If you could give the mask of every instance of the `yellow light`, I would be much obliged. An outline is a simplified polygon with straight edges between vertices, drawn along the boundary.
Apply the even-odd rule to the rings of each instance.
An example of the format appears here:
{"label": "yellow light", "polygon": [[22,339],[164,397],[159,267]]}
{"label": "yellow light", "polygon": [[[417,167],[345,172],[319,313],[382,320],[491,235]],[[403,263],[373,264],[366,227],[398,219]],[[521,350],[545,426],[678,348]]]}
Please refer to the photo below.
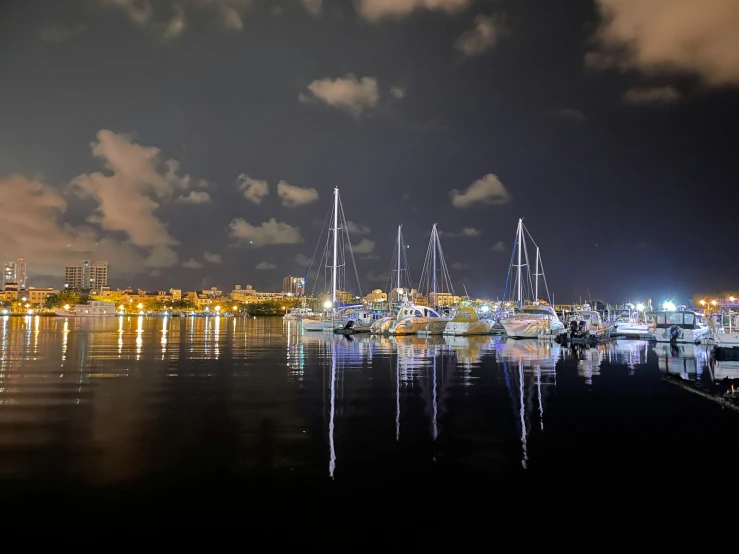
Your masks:
{"label": "yellow light", "polygon": [[735,297],[732,296],[728,299],[732,302],[736,301],[735,300]]}
{"label": "yellow light", "polygon": [[706,301],[704,300],[700,300],[700,302],[698,302],[702,305],[705,305],[706,303]]}
{"label": "yellow light", "polygon": [[143,304],[141,303],[140,302],[137,306],[137,307],[140,311],[143,307]]}
{"label": "yellow light", "polygon": [[714,306],[718,305],[717,304],[717,302],[715,299],[711,301],[711,304]]}
{"label": "yellow light", "polygon": [[216,306],[215,308],[216,312],[220,312],[221,310],[221,306]]}
{"label": "yellow light", "polygon": [[120,311],[122,311],[126,308],[125,307],[124,305],[120,305],[119,308]]}
{"label": "yellow light", "polygon": [[64,306],[64,310],[68,310],[70,309],[70,305],[69,304],[65,304]]}

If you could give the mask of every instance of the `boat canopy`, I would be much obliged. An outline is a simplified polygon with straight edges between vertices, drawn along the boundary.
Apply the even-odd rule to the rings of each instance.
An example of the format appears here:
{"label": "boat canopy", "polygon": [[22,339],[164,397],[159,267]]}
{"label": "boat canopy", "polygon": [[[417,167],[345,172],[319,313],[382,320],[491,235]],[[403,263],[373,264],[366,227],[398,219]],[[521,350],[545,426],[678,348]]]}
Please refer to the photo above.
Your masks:
{"label": "boat canopy", "polygon": [[440,318],[439,314],[434,310],[428,307],[424,306],[413,305],[403,307],[399,310],[397,318],[399,320],[412,317],[429,317]]}
{"label": "boat canopy", "polygon": [[461,308],[452,320],[452,322],[465,322],[469,323],[474,322],[478,322],[479,318],[473,309],[469,308]]}
{"label": "boat canopy", "polygon": [[556,314],[551,306],[545,305],[525,305],[521,307],[521,314],[534,314],[556,316]]}
{"label": "boat canopy", "polygon": [[656,323],[656,328],[668,328],[675,326],[685,329],[694,329],[698,327],[701,320],[701,315],[691,311],[664,311],[655,313]]}

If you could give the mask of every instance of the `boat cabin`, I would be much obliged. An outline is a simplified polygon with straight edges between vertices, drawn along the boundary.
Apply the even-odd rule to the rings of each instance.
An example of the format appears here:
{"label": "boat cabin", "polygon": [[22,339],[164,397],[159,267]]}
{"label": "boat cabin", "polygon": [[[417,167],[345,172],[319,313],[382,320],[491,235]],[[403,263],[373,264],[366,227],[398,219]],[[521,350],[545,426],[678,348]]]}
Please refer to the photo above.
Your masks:
{"label": "boat cabin", "polygon": [[451,321],[459,323],[471,323],[479,321],[479,317],[473,309],[469,308],[461,308],[457,313]]}
{"label": "boat cabin", "polygon": [[116,306],[114,302],[100,301],[91,301],[87,304],[78,304],[73,306],[72,310],[75,314],[84,315],[116,315]]}
{"label": "boat cabin", "polygon": [[551,306],[545,305],[525,305],[521,307],[519,314],[524,315],[538,315],[551,316],[556,318],[557,316],[554,310]]}
{"label": "boat cabin", "polygon": [[414,305],[401,308],[398,313],[397,319],[400,320],[413,317],[426,318],[440,318],[440,315],[434,310],[428,307]]}
{"label": "boat cabin", "polygon": [[663,311],[654,313],[656,321],[656,327],[659,329],[668,329],[674,326],[684,329],[695,329],[704,327],[701,315],[691,311]]}

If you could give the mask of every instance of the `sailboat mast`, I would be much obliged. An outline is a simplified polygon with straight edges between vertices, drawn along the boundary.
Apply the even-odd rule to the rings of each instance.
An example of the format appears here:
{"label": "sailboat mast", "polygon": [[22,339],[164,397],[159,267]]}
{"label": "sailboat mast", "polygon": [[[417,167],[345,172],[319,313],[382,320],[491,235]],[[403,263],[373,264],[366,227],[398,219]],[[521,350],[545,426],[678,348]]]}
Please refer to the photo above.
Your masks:
{"label": "sailboat mast", "polygon": [[540,274],[539,272],[540,258],[540,251],[538,246],[536,249],[536,254],[535,277],[535,296],[534,301],[538,304],[538,278]]}
{"label": "sailboat mast", "polygon": [[520,218],[518,224],[517,238],[518,246],[517,280],[518,282],[517,300],[519,309],[522,305],[522,258],[521,260],[522,252],[522,218]]}
{"label": "sailboat mast", "polygon": [[438,225],[434,224],[432,233],[433,249],[433,283],[434,305],[434,309],[438,308],[437,307],[437,291],[436,258],[436,252],[438,245],[438,241],[437,226]]}
{"label": "sailboat mast", "polygon": [[338,240],[338,207],[339,199],[338,186],[334,190],[334,212],[333,219],[334,217],[333,238],[333,254],[332,277],[332,301],[334,312],[337,298],[337,288]]}
{"label": "sailboat mast", "polygon": [[397,250],[397,257],[398,255],[397,264],[397,277],[396,292],[398,296],[398,300],[400,301],[400,297],[401,277],[401,241],[402,237],[401,232],[402,225],[398,225]]}

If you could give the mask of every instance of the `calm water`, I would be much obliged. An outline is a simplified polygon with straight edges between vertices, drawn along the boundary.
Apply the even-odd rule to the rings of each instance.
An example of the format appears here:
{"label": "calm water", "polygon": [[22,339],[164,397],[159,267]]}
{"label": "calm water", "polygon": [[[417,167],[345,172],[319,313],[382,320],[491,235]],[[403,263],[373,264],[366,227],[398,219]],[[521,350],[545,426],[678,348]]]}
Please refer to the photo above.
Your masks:
{"label": "calm water", "polygon": [[720,377],[736,373],[731,364],[709,368],[704,348],[688,346],[672,349],[640,341],[622,341],[576,352],[556,344],[491,338],[347,338],[323,333],[302,333],[299,325],[274,318],[150,318],[80,319],[0,318],[0,481],[15,497],[43,501],[56,495],[96,494],[96,506],[118,506],[120,497],[132,502],[156,502],[162,489],[170,500],[216,490],[262,501],[340,494],[362,488],[368,495],[393,496],[419,508],[404,490],[467,494],[479,486],[502,490],[527,483],[569,484],[595,482],[607,475],[637,474],[656,478],[666,472],[681,474],[710,466],[712,474],[732,473],[739,460],[734,445],[739,416],[661,379],[666,371],[693,376],[709,371]]}

